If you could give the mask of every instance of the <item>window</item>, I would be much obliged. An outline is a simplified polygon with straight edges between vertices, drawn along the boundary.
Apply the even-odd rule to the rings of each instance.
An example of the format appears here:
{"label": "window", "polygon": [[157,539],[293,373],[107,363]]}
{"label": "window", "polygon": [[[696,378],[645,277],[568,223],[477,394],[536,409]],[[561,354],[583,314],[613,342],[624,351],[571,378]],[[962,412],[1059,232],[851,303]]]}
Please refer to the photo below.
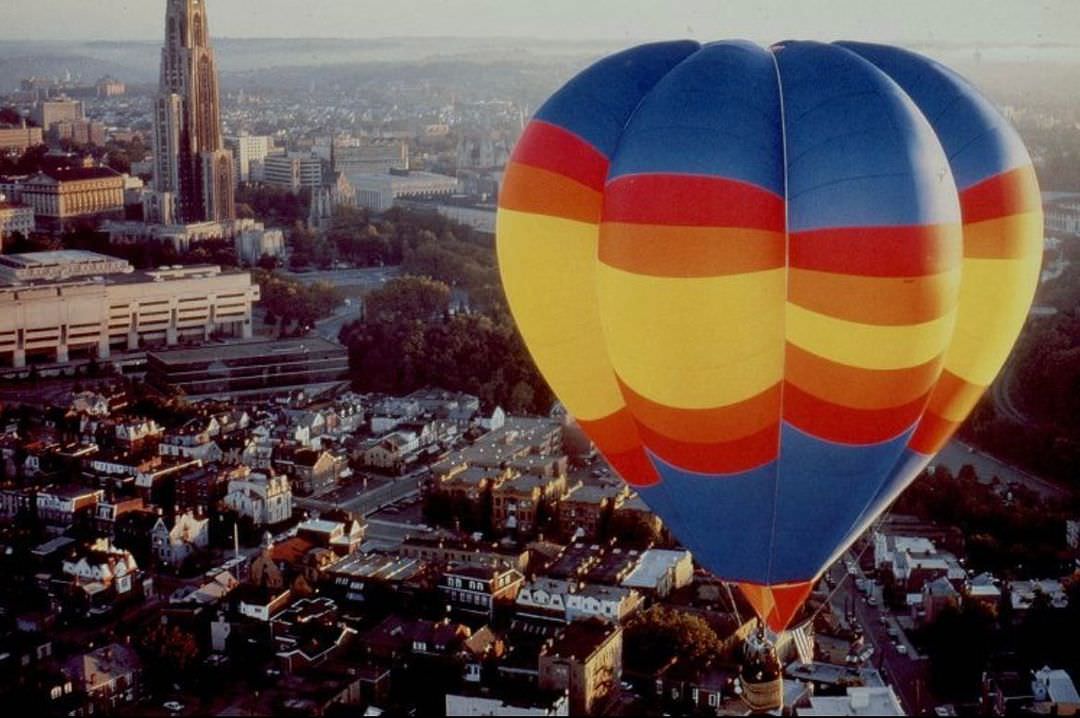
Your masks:
{"label": "window", "polygon": [[708,705],[711,707],[719,707],[720,697],[718,693],[710,693],[708,696]]}

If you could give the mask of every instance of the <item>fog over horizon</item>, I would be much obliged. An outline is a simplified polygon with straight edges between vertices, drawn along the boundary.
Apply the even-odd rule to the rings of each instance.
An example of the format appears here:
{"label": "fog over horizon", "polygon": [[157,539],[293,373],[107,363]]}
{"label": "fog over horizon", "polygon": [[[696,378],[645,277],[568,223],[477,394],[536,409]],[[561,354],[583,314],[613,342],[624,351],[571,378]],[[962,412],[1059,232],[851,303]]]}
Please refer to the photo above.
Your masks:
{"label": "fog over horizon", "polygon": [[[633,41],[685,36],[702,41],[742,36],[765,44],[789,38],[828,40],[846,38],[920,45],[1077,45],[1076,29],[1080,27],[1080,3],[1064,0],[1019,3],[1012,0],[909,0],[905,2],[853,0],[815,0],[796,4],[782,0],[677,0],[662,4],[640,0],[549,0],[543,4],[518,0],[401,0],[391,3],[362,0],[260,0],[254,5],[248,0],[208,0],[212,35],[221,38],[340,38],[451,37],[474,38],[521,37],[570,40]],[[0,6],[0,40],[84,40],[154,41],[161,36],[165,0],[5,0]]]}

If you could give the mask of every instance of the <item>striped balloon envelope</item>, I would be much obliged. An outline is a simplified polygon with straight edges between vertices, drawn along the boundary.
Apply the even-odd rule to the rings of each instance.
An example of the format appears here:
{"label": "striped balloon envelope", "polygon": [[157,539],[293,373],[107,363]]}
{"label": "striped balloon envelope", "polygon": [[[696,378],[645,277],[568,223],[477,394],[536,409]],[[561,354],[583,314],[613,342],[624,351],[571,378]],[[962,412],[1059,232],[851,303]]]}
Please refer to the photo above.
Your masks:
{"label": "striped balloon envelope", "polygon": [[934,61],[899,48],[853,43],[785,42],[766,48],[740,41],[646,44],[603,59],[570,81],[543,105],[523,133],[503,180],[497,224],[498,261],[512,313],[542,374],[620,476],[632,485],[704,567],[740,586],[762,619],[776,632],[785,629],[822,573],[918,474],[958,428],[1005,361],[1029,311],[1042,259],[1042,216],[1037,183],[1027,151],[1005,118],[966,81]]}

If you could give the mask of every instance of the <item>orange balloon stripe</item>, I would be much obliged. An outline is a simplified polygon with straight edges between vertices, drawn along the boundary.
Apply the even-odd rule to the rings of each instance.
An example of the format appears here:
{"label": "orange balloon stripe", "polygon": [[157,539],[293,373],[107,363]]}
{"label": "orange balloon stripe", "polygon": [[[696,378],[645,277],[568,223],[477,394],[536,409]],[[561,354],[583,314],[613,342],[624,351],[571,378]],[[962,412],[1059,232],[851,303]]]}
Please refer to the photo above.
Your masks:
{"label": "orange balloon stripe", "polygon": [[813,581],[766,586],[749,583],[739,583],[739,588],[759,616],[763,617],[770,629],[777,633],[782,632],[791,622],[798,611],[809,596],[813,587]]}
{"label": "orange balloon stripe", "polygon": [[620,176],[608,183],[605,190],[604,221],[640,224],[658,224],[678,226],[730,227],[745,227],[781,233],[785,231],[785,202],[783,198],[753,184],[721,177],[677,174],[641,174]]}
{"label": "orange balloon stripe", "polygon": [[779,421],[756,433],[732,441],[722,442],[696,443],[673,439],[652,429],[639,421],[638,427],[644,446],[664,461],[687,471],[706,474],[735,474],[759,467],[775,460],[778,456],[780,425]]}
{"label": "orange balloon stripe", "polygon": [[784,389],[783,418],[791,425],[812,436],[836,443],[859,445],[875,444],[897,437],[916,424],[923,413],[929,398],[929,392],[914,400],[892,408],[871,410],[850,408],[820,399],[788,382]]}
{"label": "orange balloon stripe", "polygon": [[599,247],[599,260],[609,266],[643,275],[670,277],[702,277],[738,274],[779,268],[785,264],[786,242],[784,233],[738,228],[691,227],[676,227],[665,225],[606,222],[601,225]]}
{"label": "orange balloon stripe", "polygon": [[828,360],[787,342],[785,360],[785,377],[787,382],[801,391],[838,406],[863,410],[882,410],[904,405],[925,396],[933,389],[941,372],[943,357],[912,367],[893,370],[876,370],[853,367]]}
{"label": "orange balloon stripe", "polygon": [[950,414],[948,406],[966,406],[965,415],[974,407],[985,391],[986,387],[969,382],[946,370],[942,374],[932,394],[927,410],[943,416]]}
{"label": "orange balloon stripe", "polygon": [[641,487],[654,485],[660,482],[660,478],[652,462],[645,453],[643,447],[639,446],[629,451],[620,453],[611,453],[603,452],[608,463],[615,472],[625,481],[632,486]]}
{"label": "orange balloon stripe", "polygon": [[599,222],[603,200],[602,194],[561,174],[519,163],[511,163],[508,167],[499,197],[499,208],[564,218],[594,224]]}
{"label": "orange balloon stripe", "polygon": [[516,146],[511,161],[561,174],[599,192],[603,191],[609,168],[608,159],[589,143],[564,128],[539,120],[533,120],[526,128]]}
{"label": "orange balloon stripe", "polygon": [[1037,180],[1033,166],[1027,165],[997,175],[981,182],[961,192],[959,196],[964,224],[968,224],[1041,209],[1042,203]]}
{"label": "orange balloon stripe", "polygon": [[705,409],[685,409],[663,405],[641,396],[620,379],[619,385],[628,409],[636,421],[649,427],[651,431],[664,435],[673,440],[675,436],[692,443],[730,442],[759,432],[777,423],[781,412],[781,383],[777,384],[754,397],[728,406]]}
{"label": "orange balloon stripe", "polygon": [[1016,225],[1008,226],[1010,222],[1023,219],[1026,215],[1010,215],[980,222],[965,224],[964,243],[964,258],[985,259],[1020,259],[1042,251],[1043,240],[1042,231],[1035,232],[1030,229],[1026,230]]}
{"label": "orange balloon stripe", "polygon": [[931,455],[935,454],[948,443],[960,424],[946,419],[931,411],[926,411],[909,443],[909,449],[925,455]]}
{"label": "orange balloon stripe", "polygon": [[578,420],[578,424],[621,477],[629,483],[640,486],[658,483],[660,479],[655,469],[643,450],[635,421],[629,410],[625,407],[602,419],[592,421]]}
{"label": "orange balloon stripe", "polygon": [[938,274],[960,267],[962,259],[961,227],[957,224],[895,227],[835,228],[791,233],[789,263],[791,268],[806,269],[842,274],[887,277],[915,277]]}
{"label": "orange balloon stripe", "polygon": [[956,274],[950,272],[911,278],[873,277],[832,273],[793,268],[789,271],[788,296],[790,302],[824,315],[863,324],[902,326],[928,322],[944,315],[954,308],[960,279]]}
{"label": "orange balloon stripe", "polygon": [[603,452],[621,453],[640,446],[635,419],[627,407],[622,407],[617,411],[603,418],[595,420],[577,420],[582,429]]}

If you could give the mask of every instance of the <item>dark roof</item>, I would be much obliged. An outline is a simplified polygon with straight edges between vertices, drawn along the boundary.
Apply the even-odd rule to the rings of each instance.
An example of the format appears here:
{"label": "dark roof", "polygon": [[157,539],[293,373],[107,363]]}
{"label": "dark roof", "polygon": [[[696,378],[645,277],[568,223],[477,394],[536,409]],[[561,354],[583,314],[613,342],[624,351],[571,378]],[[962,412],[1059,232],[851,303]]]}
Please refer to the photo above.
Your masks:
{"label": "dark roof", "polygon": [[118,178],[123,175],[110,168],[106,167],[91,167],[64,166],[52,168],[43,169],[42,173],[60,182],[114,178]]}
{"label": "dark roof", "polygon": [[544,652],[545,654],[582,661],[587,660],[620,628],[602,621],[593,619],[593,620],[573,622],[554,639]]}

